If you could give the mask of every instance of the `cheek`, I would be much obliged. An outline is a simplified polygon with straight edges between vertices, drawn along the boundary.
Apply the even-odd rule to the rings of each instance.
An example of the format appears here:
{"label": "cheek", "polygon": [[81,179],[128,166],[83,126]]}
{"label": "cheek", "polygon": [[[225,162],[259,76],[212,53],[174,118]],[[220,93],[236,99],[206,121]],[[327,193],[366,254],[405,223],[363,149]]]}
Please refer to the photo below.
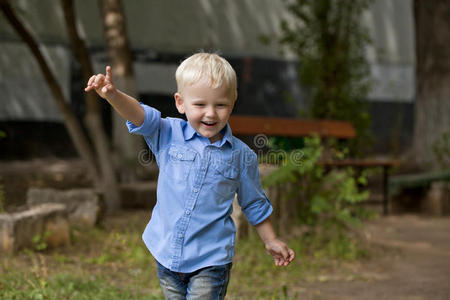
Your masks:
{"label": "cheek", "polygon": [[188,116],[192,119],[196,119],[201,118],[202,113],[200,112],[202,111],[194,110],[188,110],[190,111],[186,113],[190,115]]}
{"label": "cheek", "polygon": [[222,109],[224,110],[220,110],[218,113],[218,115],[219,115],[221,119],[225,119],[229,117],[231,113],[231,109]]}

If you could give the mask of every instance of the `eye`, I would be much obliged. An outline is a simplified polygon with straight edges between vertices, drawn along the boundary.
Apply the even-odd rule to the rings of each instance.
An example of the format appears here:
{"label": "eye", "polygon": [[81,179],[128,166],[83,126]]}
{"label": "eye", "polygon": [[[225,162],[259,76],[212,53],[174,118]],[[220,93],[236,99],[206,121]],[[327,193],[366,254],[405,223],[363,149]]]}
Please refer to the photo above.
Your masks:
{"label": "eye", "polygon": [[219,107],[226,107],[227,105],[228,104],[220,103],[216,105]]}
{"label": "eye", "polygon": [[198,107],[202,107],[205,105],[201,103],[195,103],[194,106]]}

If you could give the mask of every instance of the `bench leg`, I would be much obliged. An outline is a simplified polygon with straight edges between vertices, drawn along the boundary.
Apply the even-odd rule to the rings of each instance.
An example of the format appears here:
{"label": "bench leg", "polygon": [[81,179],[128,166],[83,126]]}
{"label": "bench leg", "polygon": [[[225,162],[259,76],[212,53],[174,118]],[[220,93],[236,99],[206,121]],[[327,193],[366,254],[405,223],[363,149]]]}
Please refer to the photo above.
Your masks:
{"label": "bench leg", "polygon": [[389,208],[388,210],[389,202],[389,192],[388,179],[389,173],[388,175],[389,167],[387,166],[383,166],[383,213],[384,215],[388,215],[389,213]]}

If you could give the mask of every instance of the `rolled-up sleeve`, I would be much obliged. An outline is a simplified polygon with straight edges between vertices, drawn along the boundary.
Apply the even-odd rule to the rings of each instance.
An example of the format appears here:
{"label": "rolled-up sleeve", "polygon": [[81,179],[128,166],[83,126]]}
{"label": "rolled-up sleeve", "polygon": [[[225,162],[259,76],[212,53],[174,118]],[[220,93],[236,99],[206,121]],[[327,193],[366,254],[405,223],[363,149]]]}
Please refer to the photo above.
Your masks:
{"label": "rolled-up sleeve", "polygon": [[157,110],[147,105],[140,103],[143,108],[145,113],[145,117],[144,121],[141,126],[137,126],[131,122],[127,120],[126,124],[130,133],[137,134],[145,136],[149,136],[153,134],[158,128],[160,124],[161,117],[161,113]]}
{"label": "rolled-up sleeve", "polygon": [[273,210],[270,200],[267,197],[262,187],[260,180],[257,161],[257,155],[253,152],[249,152],[243,164],[243,170],[241,174],[240,183],[238,191],[238,201],[246,217],[252,226],[257,225],[269,217]]}

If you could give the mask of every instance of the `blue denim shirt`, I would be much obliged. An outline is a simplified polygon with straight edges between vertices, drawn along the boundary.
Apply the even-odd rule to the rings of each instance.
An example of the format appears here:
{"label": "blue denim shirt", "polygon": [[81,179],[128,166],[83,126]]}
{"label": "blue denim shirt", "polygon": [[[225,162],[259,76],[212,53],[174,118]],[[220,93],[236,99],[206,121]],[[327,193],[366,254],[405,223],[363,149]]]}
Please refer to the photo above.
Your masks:
{"label": "blue denim shirt", "polygon": [[256,154],[244,143],[232,135],[229,125],[223,130],[224,137],[211,145],[208,139],[197,133],[186,121],[176,118],[161,118],[160,112],[148,106],[141,104],[145,111],[145,120],[139,128],[127,120],[129,132],[143,135],[147,144],[155,155],[159,170],[157,190],[157,202],[153,210],[151,218],[143,234],[143,240],[154,257],[160,264],[173,271],[187,273],[209,266],[228,264],[233,259],[236,227],[231,217],[233,197],[238,193],[238,201],[249,222],[255,225],[265,220],[271,213],[273,209],[262,188],[259,176]]}

